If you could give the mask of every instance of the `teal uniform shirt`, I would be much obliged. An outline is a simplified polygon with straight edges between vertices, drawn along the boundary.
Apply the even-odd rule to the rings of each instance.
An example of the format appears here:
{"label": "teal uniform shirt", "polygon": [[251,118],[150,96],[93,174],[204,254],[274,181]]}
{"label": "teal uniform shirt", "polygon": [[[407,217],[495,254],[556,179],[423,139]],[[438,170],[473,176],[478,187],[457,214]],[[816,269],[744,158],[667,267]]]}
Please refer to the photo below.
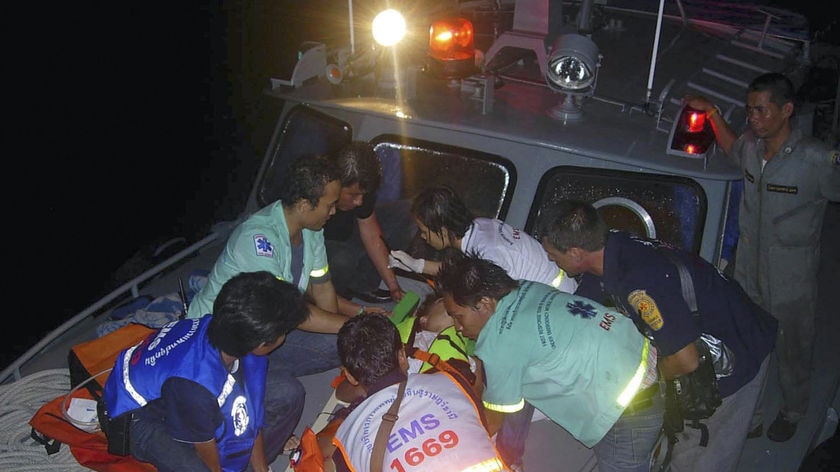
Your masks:
{"label": "teal uniform shirt", "polygon": [[[282,280],[293,282],[291,242],[282,203],[278,201],[256,212],[236,228],[231,234],[222,253],[216,261],[205,285],[191,302],[188,311],[188,318],[198,318],[212,311],[213,303],[223,284],[235,275],[242,272],[268,271]],[[308,286],[310,277],[323,277],[328,271],[327,253],[324,245],[323,230],[315,231],[303,229],[303,266],[297,286],[303,293]]]}
{"label": "teal uniform shirt", "polygon": [[536,282],[520,281],[520,287],[498,301],[496,310],[478,335],[475,353],[484,363],[487,385],[482,397],[485,406],[491,410],[512,412],[520,409],[525,399],[589,448],[595,445],[617,421],[638,389],[644,376],[649,345],[630,319],[591,300],[563,292]]}

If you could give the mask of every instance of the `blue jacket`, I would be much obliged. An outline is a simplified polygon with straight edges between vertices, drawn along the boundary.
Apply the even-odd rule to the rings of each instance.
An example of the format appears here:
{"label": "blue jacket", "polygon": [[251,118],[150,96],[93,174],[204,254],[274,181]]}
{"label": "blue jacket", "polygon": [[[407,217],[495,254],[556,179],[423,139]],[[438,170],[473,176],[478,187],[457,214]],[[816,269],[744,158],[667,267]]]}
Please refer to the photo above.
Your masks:
{"label": "blue jacket", "polygon": [[608,305],[613,305],[636,323],[647,336],[652,339],[660,357],[671,355],[698,338],[701,332],[710,334],[723,341],[735,354],[735,369],[732,375],[719,379],[720,394],[724,397],[734,393],[755,376],[762,362],[774,347],[778,322],[750,300],[735,281],[728,279],[712,265],[698,256],[679,250],[675,253],[685,265],[691,275],[701,319],[700,325],[695,321],[684,298],[677,268],[664,252],[653,242],[614,230],[609,235],[604,252],[603,277],[584,273],[576,294],[585,296]]}
{"label": "blue jacket", "polygon": [[244,380],[244,385],[236,380],[223,363],[220,352],[207,341],[207,329],[211,316],[207,315],[199,319],[189,319],[170,323],[138,344],[122,351],[118,356],[114,367],[105,384],[103,395],[109,414],[113,418],[146,406],[149,402],[160,398],[162,386],[166,380],[175,377],[191,380],[203,386],[216,397],[224,420],[216,429],[215,437],[223,469],[227,471],[241,471],[247,467],[255,440],[263,422],[263,403],[267,366],[266,357],[249,354],[235,362],[233,369],[240,369],[237,377]]}

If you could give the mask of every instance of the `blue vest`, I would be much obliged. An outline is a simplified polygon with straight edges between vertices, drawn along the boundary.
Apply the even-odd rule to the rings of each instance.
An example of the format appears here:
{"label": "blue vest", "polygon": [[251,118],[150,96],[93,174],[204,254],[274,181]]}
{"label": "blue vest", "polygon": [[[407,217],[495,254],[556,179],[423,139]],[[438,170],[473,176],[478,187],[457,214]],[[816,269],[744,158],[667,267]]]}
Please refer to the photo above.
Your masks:
{"label": "blue vest", "polygon": [[203,386],[217,398],[224,421],[216,430],[215,437],[223,469],[227,471],[242,471],[248,465],[253,444],[263,422],[263,404],[267,361],[264,356],[247,355],[237,361],[239,371],[238,378],[245,379],[244,385],[236,380],[223,364],[220,352],[208,343],[206,331],[211,317],[208,315],[198,319],[188,319],[170,323],[140,343],[120,352],[105,385],[103,395],[109,414],[112,418],[145,406],[149,402],[160,397],[162,384],[169,378],[176,377],[191,380]]}

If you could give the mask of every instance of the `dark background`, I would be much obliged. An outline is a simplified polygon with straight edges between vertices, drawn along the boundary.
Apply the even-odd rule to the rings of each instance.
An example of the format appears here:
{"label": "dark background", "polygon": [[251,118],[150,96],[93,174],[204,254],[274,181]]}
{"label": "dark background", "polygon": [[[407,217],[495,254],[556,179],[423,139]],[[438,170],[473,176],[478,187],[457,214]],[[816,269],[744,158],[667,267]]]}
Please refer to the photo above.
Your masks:
{"label": "dark background", "polygon": [[[202,237],[215,221],[234,218],[242,210],[263,153],[269,141],[280,103],[261,95],[272,74],[289,78],[298,43],[331,35],[327,27],[333,20],[344,26],[346,2],[321,0],[307,1],[228,1],[196,6],[192,2],[118,3],[32,7],[37,10],[8,15],[7,21],[18,25],[4,63],[8,102],[19,106],[19,113],[6,114],[6,153],[6,252],[12,269],[7,272],[4,316],[8,320],[3,333],[0,366],[4,366],[34,343],[43,333],[71,317],[115,286],[112,275],[126,259],[144,249],[151,242],[182,234],[193,240]],[[837,32],[836,21],[819,14],[811,29]],[[808,3],[774,2],[810,14]]]}

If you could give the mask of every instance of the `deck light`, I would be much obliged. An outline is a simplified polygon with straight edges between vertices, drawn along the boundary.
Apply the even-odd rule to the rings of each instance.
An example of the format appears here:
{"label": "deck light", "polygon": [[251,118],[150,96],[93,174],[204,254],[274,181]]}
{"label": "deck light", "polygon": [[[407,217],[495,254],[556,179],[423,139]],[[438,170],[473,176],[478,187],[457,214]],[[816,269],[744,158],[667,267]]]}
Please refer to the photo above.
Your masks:
{"label": "deck light", "polygon": [[435,75],[446,78],[453,79],[466,77],[474,73],[476,69],[475,61],[474,28],[471,21],[462,17],[453,17],[436,20],[430,27],[429,44],[430,71]]}
{"label": "deck light", "polygon": [[601,57],[597,46],[591,39],[579,34],[563,34],[556,39],[546,62],[545,79],[549,87],[555,91],[564,94],[560,103],[549,110],[549,115],[555,118],[564,120],[581,118],[582,110],[582,102],[584,98],[594,94]]}
{"label": "deck light", "polygon": [[668,141],[667,154],[688,157],[703,158],[714,141],[714,132],[706,117],[705,112],[693,109],[687,106],[683,106],[673,124]]}
{"label": "deck light", "polygon": [[388,9],[377,14],[372,23],[372,30],[373,36],[376,42],[383,46],[388,47],[394,46],[398,43],[405,37],[407,29],[405,19],[402,14],[397,11],[392,9]]}
{"label": "deck light", "polygon": [[554,90],[566,93],[584,93],[594,89],[601,57],[596,44],[588,38],[579,34],[566,34],[558,37],[547,60],[546,75],[546,80],[549,86]]}

